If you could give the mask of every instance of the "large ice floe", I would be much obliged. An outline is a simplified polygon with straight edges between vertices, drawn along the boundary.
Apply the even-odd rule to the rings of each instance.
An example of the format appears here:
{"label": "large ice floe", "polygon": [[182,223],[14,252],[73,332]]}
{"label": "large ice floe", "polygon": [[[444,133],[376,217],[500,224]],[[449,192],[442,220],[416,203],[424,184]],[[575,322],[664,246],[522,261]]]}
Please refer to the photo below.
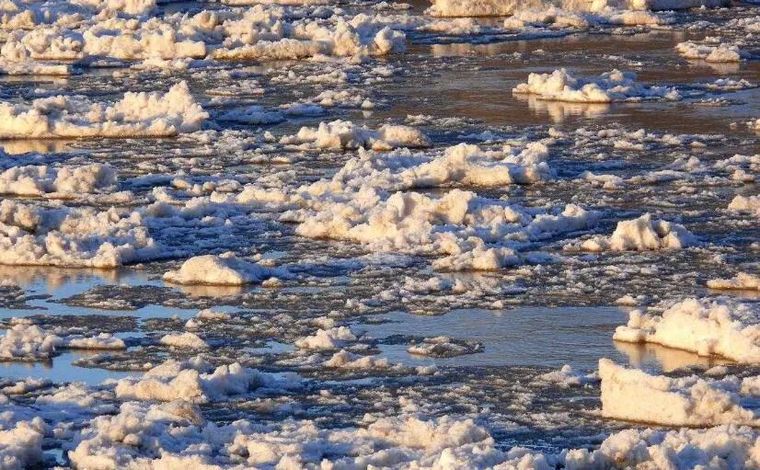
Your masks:
{"label": "large ice floe", "polygon": [[632,310],[627,325],[617,327],[614,336],[614,340],[635,343],[654,343],[669,347],[690,351],[704,356],[717,355],[742,363],[753,364],[760,362],[760,327],[757,323],[757,313],[751,306],[744,304],[724,304],[705,300],[689,299],[673,305],[660,314],[643,313],[639,310]]}
{"label": "large ice floe", "polygon": [[564,68],[550,73],[530,73],[527,82],[518,84],[512,91],[516,94],[534,95],[543,100],[588,103],[606,103],[620,101],[664,100],[678,100],[682,97],[675,88],[659,86],[647,86],[636,81],[636,74],[614,70],[593,78],[577,78],[569,73]]}
{"label": "large ice floe", "polygon": [[599,365],[599,373],[601,380],[602,413],[605,417],[675,426],[711,426],[722,424],[760,426],[760,421],[753,411],[741,405],[739,397],[741,382],[729,379],[723,381],[702,379],[696,376],[677,378],[650,375],[640,370],[624,368],[607,359],[601,359]]}
{"label": "large ice floe", "polygon": [[43,207],[7,199],[0,202],[0,264],[17,265],[50,265],[54,266],[107,268],[119,266],[126,263],[157,257],[162,252],[149,234],[142,217],[137,211],[113,208],[102,210],[91,208]]}
{"label": "large ice floe", "polygon": [[5,101],[0,103],[0,139],[50,138],[117,137],[165,137],[198,130],[208,115],[194,100],[185,82],[180,82],[165,93],[142,93],[127,92],[121,100],[113,103],[96,102],[84,97],[61,95],[35,99],[29,104],[18,104]]}

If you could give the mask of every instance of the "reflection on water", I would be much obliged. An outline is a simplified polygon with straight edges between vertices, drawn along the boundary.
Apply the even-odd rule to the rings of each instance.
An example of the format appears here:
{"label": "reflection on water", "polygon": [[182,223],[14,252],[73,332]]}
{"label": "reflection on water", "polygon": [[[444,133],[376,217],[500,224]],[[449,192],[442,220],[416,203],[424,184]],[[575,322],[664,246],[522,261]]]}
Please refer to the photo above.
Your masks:
{"label": "reflection on water", "polygon": [[86,282],[93,286],[95,282],[106,283],[115,283],[124,277],[135,275],[131,273],[127,274],[123,271],[110,269],[61,268],[45,266],[18,266],[0,265],[0,281],[10,281],[22,287],[43,289],[50,293],[57,291],[68,284],[76,284]]}
{"label": "reflection on water", "polygon": [[419,316],[406,313],[396,313],[387,317],[392,323],[362,326],[372,337],[381,338],[393,335],[437,336],[443,335],[481,342],[484,346],[484,352],[454,358],[436,359],[414,357],[406,352],[406,345],[382,345],[381,350],[392,360],[409,364],[432,363],[444,366],[481,366],[486,365],[545,366],[557,368],[565,364],[584,370],[596,369],[599,358],[606,357],[625,362],[626,357],[613,347],[611,336],[616,326],[625,322],[627,315],[623,310],[616,307],[579,308],[575,307],[551,308],[526,307],[508,311],[468,310],[456,310],[441,316]]}
{"label": "reflection on water", "polygon": [[560,123],[571,117],[594,118],[601,116],[609,110],[609,104],[601,103],[580,103],[553,101],[549,101],[540,99],[534,95],[521,95],[514,95],[518,101],[527,103],[528,107],[535,113],[539,115],[548,115],[552,122],[556,123]]}
{"label": "reflection on water", "polygon": [[244,286],[226,286],[204,285],[178,285],[168,284],[168,285],[181,291],[188,296],[197,298],[200,297],[210,297],[215,298],[235,296],[240,294],[244,291]]}
{"label": "reflection on water", "polygon": [[723,75],[731,74],[736,73],[740,71],[741,67],[740,63],[736,62],[732,63],[719,63],[709,62],[701,60],[688,60],[689,65],[693,67],[708,67],[714,72]]}
{"label": "reflection on water", "polygon": [[83,382],[89,385],[97,385],[108,379],[119,379],[131,375],[139,375],[139,372],[110,371],[103,369],[78,367],[71,363],[76,360],[97,353],[86,351],[70,351],[55,357],[52,361],[27,363],[23,362],[0,362],[0,376],[7,378],[20,379],[30,377],[46,379],[59,383],[68,382]]}
{"label": "reflection on water", "polygon": [[0,149],[8,155],[19,155],[29,153],[58,153],[66,151],[70,148],[72,140],[30,139],[24,139],[22,140],[0,140]]}
{"label": "reflection on water", "polygon": [[616,342],[614,344],[616,349],[620,352],[626,355],[630,364],[635,367],[649,370],[655,368],[667,372],[681,368],[690,367],[710,368],[717,365],[725,364],[729,364],[731,361],[713,357],[705,357],[686,351],[648,343],[636,343]]}
{"label": "reflection on water", "polygon": [[528,307],[507,311],[459,310],[435,317],[398,313],[389,316],[390,323],[362,326],[372,337],[381,338],[394,335],[434,336],[443,335],[482,342],[485,350],[480,353],[452,358],[435,359],[411,355],[407,351],[408,344],[381,345],[380,350],[391,360],[411,365],[470,366],[544,366],[556,368],[568,363],[578,370],[596,370],[599,359],[604,357],[658,374],[692,366],[707,368],[731,362],[718,358],[701,357],[690,352],[649,344],[634,344],[611,341],[613,330],[627,319],[626,311],[616,307],[601,307],[585,308],[569,307],[549,308]]}

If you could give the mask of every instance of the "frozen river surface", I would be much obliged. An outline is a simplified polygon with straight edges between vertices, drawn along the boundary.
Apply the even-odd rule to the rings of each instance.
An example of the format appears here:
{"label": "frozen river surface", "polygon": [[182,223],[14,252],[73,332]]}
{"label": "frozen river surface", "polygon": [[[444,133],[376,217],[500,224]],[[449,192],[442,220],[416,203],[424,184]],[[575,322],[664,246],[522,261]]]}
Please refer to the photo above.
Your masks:
{"label": "frozen river surface", "polygon": [[760,11],[756,5],[707,1],[510,2],[505,0],[412,2],[339,1],[185,2],[156,4],[150,0],[9,1],[0,6],[0,383],[0,469],[29,468],[371,468],[760,468]]}

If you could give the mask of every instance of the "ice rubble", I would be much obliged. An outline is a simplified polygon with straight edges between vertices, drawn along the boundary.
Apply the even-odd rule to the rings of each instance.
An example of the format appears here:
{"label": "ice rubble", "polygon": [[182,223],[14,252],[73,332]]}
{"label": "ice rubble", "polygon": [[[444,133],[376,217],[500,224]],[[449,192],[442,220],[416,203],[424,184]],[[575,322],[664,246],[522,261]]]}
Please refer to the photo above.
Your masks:
{"label": "ice rubble", "polygon": [[752,364],[760,363],[760,327],[757,323],[755,313],[745,305],[728,305],[704,300],[688,299],[669,307],[660,315],[643,313],[638,310],[631,311],[627,325],[618,327],[613,337],[616,341],[639,343],[654,343],[669,347],[690,351],[703,356],[718,355],[741,363]]}
{"label": "ice rubble", "polygon": [[313,335],[298,339],[294,344],[299,348],[317,350],[332,350],[341,348],[348,342],[356,341],[357,337],[348,327],[342,326],[325,329],[320,329]]}
{"label": "ice rubble", "polygon": [[126,349],[125,342],[107,333],[101,333],[95,336],[71,335],[60,336],[54,332],[44,330],[38,326],[22,320],[17,320],[5,333],[0,339],[0,361],[38,361],[51,359],[55,354],[57,348],[66,349],[113,350]]}
{"label": "ice rubble", "polygon": [[0,340],[0,359],[8,361],[9,360],[33,361],[49,359],[55,353],[55,349],[63,344],[61,338],[42,329],[35,325],[20,323],[11,327]]}
{"label": "ice rubble", "polygon": [[85,426],[75,440],[75,448],[67,454],[76,468],[170,468],[187,467],[208,469],[266,467],[278,468],[324,466],[347,467],[478,468],[547,470],[561,466],[568,468],[694,468],[707,465],[734,470],[757,467],[760,463],[756,450],[760,440],[752,429],[731,424],[707,429],[656,430],[652,429],[628,429],[609,436],[597,450],[568,449],[558,454],[543,454],[519,447],[505,452],[498,449],[488,431],[471,420],[448,417],[426,419],[412,415],[376,419],[369,416],[361,426],[330,429],[318,428],[314,422],[287,420],[277,425],[263,425],[241,420],[223,426],[205,422],[198,408],[186,402],[177,401],[163,404],[124,403],[116,416],[97,416]]}
{"label": "ice rubble", "polygon": [[537,9],[556,7],[571,11],[580,11],[599,12],[606,9],[639,10],[665,10],[682,9],[706,6],[722,6],[728,3],[724,0],[561,0],[557,1],[541,0],[522,1],[518,0],[433,0],[428,13],[437,16],[465,17],[472,16],[507,16],[525,8]]}
{"label": "ice rubble", "polygon": [[123,137],[165,137],[198,130],[209,115],[194,100],[185,82],[180,82],[165,93],[127,92],[121,100],[111,104],[96,102],[84,97],[61,95],[35,99],[29,104],[16,104],[9,102],[0,102],[0,138],[9,139],[42,138]]}
{"label": "ice rubble", "polygon": [[676,50],[682,57],[692,60],[703,60],[707,62],[718,63],[740,62],[747,55],[735,45],[721,44],[714,45],[710,44],[699,44],[692,41],[686,41],[676,45]]}
{"label": "ice rubble", "polygon": [[9,168],[0,174],[0,194],[10,194],[24,196],[39,196],[49,193],[55,193],[67,198],[80,194],[92,193],[97,190],[108,189],[116,183],[116,172],[110,165],[98,164],[91,164],[81,166],[73,166],[51,167],[46,165],[32,166],[17,166]]}
{"label": "ice rubble", "polygon": [[149,234],[139,212],[113,208],[101,211],[90,208],[49,208],[31,205],[12,200],[6,199],[0,202],[0,264],[17,265],[51,265],[55,266],[111,268],[130,262],[154,258],[162,252]]}
{"label": "ice rubble", "polygon": [[422,132],[412,127],[399,125],[385,125],[374,131],[364,127],[360,127],[348,121],[337,120],[327,123],[321,122],[318,128],[302,127],[297,134],[280,138],[280,143],[286,145],[293,145],[303,149],[312,148],[330,150],[339,150],[363,148],[370,148],[376,150],[388,150],[399,147],[430,147],[430,141]]}
{"label": "ice rubble", "polygon": [[729,204],[728,209],[732,211],[741,212],[746,212],[751,213],[760,214],[760,195],[752,196],[746,196],[736,195]]}
{"label": "ice rubble", "polygon": [[[594,252],[611,251],[625,251],[632,250],[636,251],[653,250],[676,250],[693,245],[697,242],[697,238],[682,225],[662,220],[652,220],[652,215],[647,213],[636,219],[618,222],[616,229],[610,237],[599,236],[583,241],[579,246],[581,250]],[[572,244],[567,248],[573,248]]]}
{"label": "ice rubble", "polygon": [[231,254],[225,254],[221,256],[209,255],[196,256],[186,260],[178,270],[167,271],[162,278],[168,282],[178,284],[238,285],[257,283],[276,276],[285,277],[290,276],[284,268],[270,268],[238,258]]}
{"label": "ice rubble", "polygon": [[742,407],[736,393],[734,380],[723,383],[701,379],[696,376],[673,378],[662,376],[653,376],[636,369],[627,369],[607,359],[601,359],[599,363],[599,375],[601,379],[601,391],[602,413],[604,417],[674,426],[710,426],[725,424],[760,426],[760,419],[749,409]]}
{"label": "ice rubble", "polygon": [[331,178],[298,188],[293,191],[249,185],[235,198],[238,203],[259,205],[284,211],[279,220],[299,223],[296,232],[307,237],[352,240],[377,250],[449,255],[435,262],[438,269],[477,269],[492,270],[520,263],[520,257],[512,250],[522,243],[563,233],[584,230],[596,223],[595,214],[575,205],[544,209],[524,208],[502,201],[478,197],[474,192],[454,189],[431,196],[408,189],[446,187],[454,185],[493,186],[520,183],[533,183],[552,177],[545,160],[549,150],[544,143],[534,142],[518,146],[505,145],[501,150],[484,150],[476,146],[460,145],[438,152],[413,153],[405,149],[385,154],[359,151],[359,157],[350,160]]}
{"label": "ice rubble", "polygon": [[10,423],[2,423],[0,430],[0,468],[11,470],[19,470],[33,467],[43,459],[42,444],[45,432],[47,427],[41,418],[36,417],[28,421],[18,421]]}
{"label": "ice rubble", "polygon": [[598,78],[577,78],[571,75],[563,68],[547,74],[535,73],[529,74],[528,81],[519,84],[513,89],[513,93],[534,95],[543,100],[552,100],[570,102],[595,103],[607,103],[621,101],[661,100],[678,100],[682,98],[676,88],[656,86],[646,86],[636,81],[636,74],[617,70],[601,74]]}
{"label": "ice rubble", "polygon": [[12,73],[33,72],[69,72],[56,61],[78,59],[80,65],[87,65],[102,60],[143,61],[147,64],[163,65],[176,62],[186,67],[189,59],[298,59],[327,55],[350,57],[388,54],[405,48],[404,32],[389,28],[382,19],[364,14],[348,17],[340,9],[287,7],[276,5],[258,4],[244,8],[204,10],[187,14],[181,12],[152,15],[153,2],[115,1],[79,3],[78,7],[70,2],[48,1],[30,5],[22,3],[6,2],[3,26],[11,32],[0,52],[0,61]]}
{"label": "ice rubble", "polygon": [[286,388],[296,386],[299,382],[293,377],[268,374],[244,367],[236,362],[229,365],[224,365],[214,368],[198,356],[185,361],[178,361],[171,359],[149,370],[142,377],[118,379],[114,390],[117,398],[124,400],[157,401],[169,402],[180,400],[195,403],[205,403],[222,400],[230,396],[244,394],[262,387]]}
{"label": "ice rubble", "polygon": [[760,290],[760,276],[751,274],[749,273],[741,272],[732,278],[726,279],[711,279],[707,281],[707,286],[712,289],[737,290]]}

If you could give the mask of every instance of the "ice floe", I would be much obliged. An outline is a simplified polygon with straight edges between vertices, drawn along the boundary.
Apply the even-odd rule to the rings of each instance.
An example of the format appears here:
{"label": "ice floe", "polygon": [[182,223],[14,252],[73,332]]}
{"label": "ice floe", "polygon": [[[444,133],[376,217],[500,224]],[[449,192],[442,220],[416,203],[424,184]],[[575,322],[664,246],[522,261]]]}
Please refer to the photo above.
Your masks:
{"label": "ice floe", "polygon": [[617,327],[614,336],[614,340],[637,343],[654,343],[669,347],[690,351],[704,356],[717,355],[739,362],[753,364],[760,362],[760,328],[756,320],[756,312],[744,304],[731,305],[695,299],[688,299],[671,306],[660,315],[645,313],[638,310],[632,311],[627,325]]}
{"label": "ice floe", "polygon": [[101,211],[90,208],[47,208],[6,199],[0,202],[0,264],[19,265],[41,265],[110,268],[131,262],[154,258],[160,255],[161,250],[151,237],[139,212],[113,208]]}
{"label": "ice floe", "polygon": [[[599,236],[583,241],[579,246],[581,250],[594,252],[613,251],[627,251],[632,250],[636,251],[653,250],[678,250],[696,244],[698,239],[682,225],[662,220],[652,220],[651,214],[645,214],[636,219],[618,222],[616,229],[609,237]],[[569,245],[568,248],[572,248],[576,245]]]}
{"label": "ice floe", "polygon": [[658,86],[647,86],[638,82],[634,73],[613,70],[594,78],[577,78],[570,74],[564,68],[547,74],[535,73],[530,74],[527,82],[520,83],[513,89],[513,93],[534,95],[543,100],[590,103],[606,103],[618,101],[665,100],[678,100],[682,97],[675,88]]}
{"label": "ice floe", "polygon": [[677,378],[650,375],[640,370],[624,368],[607,359],[601,359],[599,365],[599,375],[601,379],[601,391],[602,413],[605,417],[674,426],[711,426],[723,424],[760,426],[760,421],[753,411],[742,406],[736,393],[730,389],[735,382],[724,383],[702,379],[696,376]]}
{"label": "ice floe", "polygon": [[85,97],[61,95],[35,99],[29,104],[18,104],[5,101],[0,102],[0,139],[111,137],[165,137],[198,130],[208,115],[193,98],[186,83],[181,81],[165,93],[127,92],[121,100],[113,103],[96,102]]}
{"label": "ice floe", "polygon": [[166,272],[163,277],[165,281],[177,284],[239,285],[260,282],[276,276],[289,276],[285,269],[273,269],[238,258],[231,254],[226,254],[221,256],[205,255],[193,257],[185,261],[179,269]]}

